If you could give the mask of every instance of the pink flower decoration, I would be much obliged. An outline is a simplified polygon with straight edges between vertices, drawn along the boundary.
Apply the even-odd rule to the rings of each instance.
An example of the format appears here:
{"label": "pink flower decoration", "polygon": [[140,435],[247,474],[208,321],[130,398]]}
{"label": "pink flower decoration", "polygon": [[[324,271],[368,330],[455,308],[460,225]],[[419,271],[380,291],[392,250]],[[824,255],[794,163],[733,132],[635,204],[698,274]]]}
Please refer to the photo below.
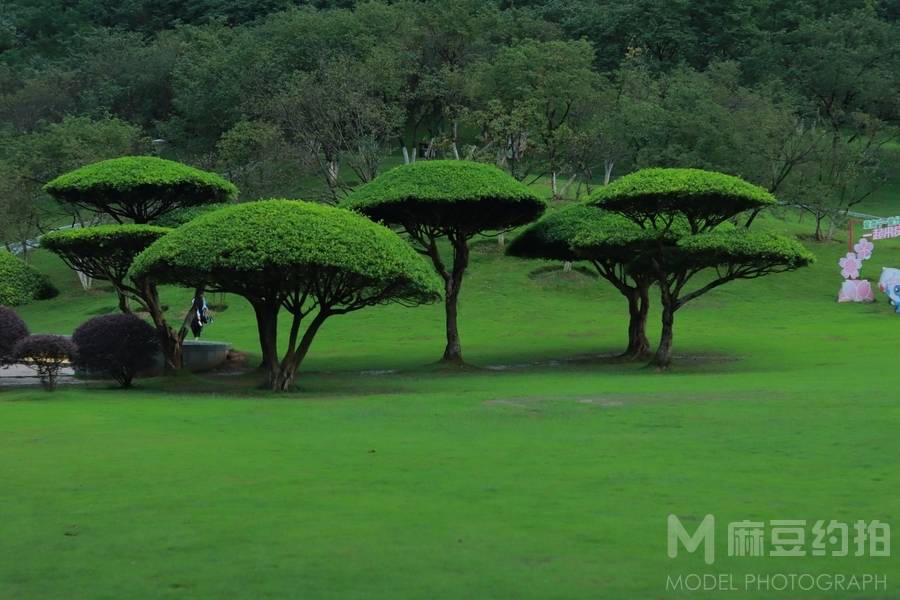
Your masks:
{"label": "pink flower decoration", "polygon": [[859,275],[859,271],[862,263],[853,252],[848,252],[845,257],[839,260],[839,264],[841,268],[841,274],[846,279],[857,279]]}
{"label": "pink flower decoration", "polygon": [[874,246],[870,241],[865,238],[861,238],[858,243],[854,245],[854,249],[857,256],[861,260],[867,260],[871,258]]}
{"label": "pink flower decoration", "polygon": [[838,302],[874,302],[875,299],[871,284],[868,280],[844,280],[838,296]]}

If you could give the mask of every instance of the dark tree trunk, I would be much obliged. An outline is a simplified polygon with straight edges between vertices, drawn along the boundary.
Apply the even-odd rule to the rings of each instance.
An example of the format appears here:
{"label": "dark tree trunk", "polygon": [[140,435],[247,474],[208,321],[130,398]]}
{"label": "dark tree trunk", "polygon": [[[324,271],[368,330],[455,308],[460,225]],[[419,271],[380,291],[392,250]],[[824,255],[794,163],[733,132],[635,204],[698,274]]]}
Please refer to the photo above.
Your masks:
{"label": "dark tree trunk", "polygon": [[442,360],[443,362],[454,363],[462,363],[461,344],[458,329],[458,294],[459,292],[458,283],[448,279],[445,288],[445,314],[446,336],[446,345]]}
{"label": "dark tree trunk", "polygon": [[664,300],[662,310],[662,330],[659,345],[653,360],[651,364],[662,370],[668,369],[671,363],[675,310],[671,303]]}
{"label": "dark tree trunk", "polygon": [[454,251],[454,259],[451,271],[445,279],[445,303],[446,347],[442,358],[442,362],[453,364],[463,364],[463,359],[461,349],[461,343],[458,328],[458,299],[464,273],[468,265],[469,253],[467,239],[461,235],[451,238]]}
{"label": "dark tree trunk", "polygon": [[116,292],[118,299],[118,307],[121,312],[125,314],[132,314],[129,304],[128,297],[122,291],[117,289]]}
{"label": "dark tree trunk", "polygon": [[270,384],[273,375],[278,369],[277,340],[277,328],[279,304],[270,302],[261,301],[252,303],[255,313],[258,330],[258,334],[262,356],[262,366],[270,376]]}
{"label": "dark tree trunk", "polygon": [[293,387],[298,369],[308,352],[314,338],[329,313],[324,311],[316,314],[304,333],[299,345],[293,348],[301,319],[295,315],[292,327],[292,336],[286,356],[277,365],[277,370],[269,376],[271,390],[281,392],[288,391]]}
{"label": "dark tree trunk", "polygon": [[645,360],[650,354],[650,344],[646,334],[646,326],[649,309],[649,284],[640,281],[634,288],[630,288],[626,296],[629,307],[628,347],[621,357],[631,360]]}
{"label": "dark tree trunk", "polygon": [[165,361],[165,369],[169,372],[181,369],[182,365],[182,340],[178,335],[167,323],[162,308],[156,286],[152,283],[144,283],[144,298],[149,313],[155,325],[160,342]]}

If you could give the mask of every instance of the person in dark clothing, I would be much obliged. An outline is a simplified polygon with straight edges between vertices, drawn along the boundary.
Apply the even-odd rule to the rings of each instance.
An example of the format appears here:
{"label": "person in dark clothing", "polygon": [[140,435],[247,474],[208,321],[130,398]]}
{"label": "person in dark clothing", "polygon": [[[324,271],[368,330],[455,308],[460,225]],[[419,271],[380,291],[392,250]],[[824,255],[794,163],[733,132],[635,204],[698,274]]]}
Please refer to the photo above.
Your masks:
{"label": "person in dark clothing", "polygon": [[195,340],[201,337],[203,327],[211,322],[210,313],[204,296],[203,295],[194,298],[192,306],[192,317],[190,325],[191,332],[194,336]]}

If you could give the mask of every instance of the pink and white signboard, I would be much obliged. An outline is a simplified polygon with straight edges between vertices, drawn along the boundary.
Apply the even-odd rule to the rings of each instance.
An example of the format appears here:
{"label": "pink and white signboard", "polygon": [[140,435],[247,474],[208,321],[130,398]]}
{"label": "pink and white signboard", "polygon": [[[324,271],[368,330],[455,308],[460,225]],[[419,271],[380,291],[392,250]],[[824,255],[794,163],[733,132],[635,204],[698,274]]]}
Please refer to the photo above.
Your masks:
{"label": "pink and white signboard", "polygon": [[[859,278],[863,262],[871,258],[875,246],[867,237],[873,241],[900,238],[900,215],[892,217],[871,219],[863,221],[863,228],[871,232],[863,235],[847,254],[838,261],[844,280],[838,295],[838,302],[875,302],[874,291],[870,281]],[[879,283],[879,289],[888,294],[898,313],[900,313],[900,295],[896,299],[891,294],[900,294],[900,275],[900,270],[884,268]],[[850,239],[853,240],[853,220],[850,220]],[[892,273],[897,273],[899,277],[894,277]]]}
{"label": "pink and white signboard", "polygon": [[890,239],[900,237],[900,225],[892,225],[894,226],[881,227],[877,228],[872,231],[872,238],[875,240],[879,240]]}

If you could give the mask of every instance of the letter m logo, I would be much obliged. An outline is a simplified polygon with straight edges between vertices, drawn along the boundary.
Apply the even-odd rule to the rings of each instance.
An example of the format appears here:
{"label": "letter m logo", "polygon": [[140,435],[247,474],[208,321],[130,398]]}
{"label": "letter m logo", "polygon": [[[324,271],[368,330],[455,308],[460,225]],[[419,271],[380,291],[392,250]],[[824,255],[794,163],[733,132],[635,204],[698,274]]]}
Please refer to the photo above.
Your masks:
{"label": "letter m logo", "polygon": [[704,548],[704,559],[706,564],[713,564],[715,555],[714,548],[714,516],[710,514],[706,515],[693,535],[689,535],[676,515],[670,514],[668,518],[668,525],[667,529],[668,535],[667,553],[669,558],[675,558],[678,554],[678,547],[679,541],[688,553],[694,553],[703,542]]}

